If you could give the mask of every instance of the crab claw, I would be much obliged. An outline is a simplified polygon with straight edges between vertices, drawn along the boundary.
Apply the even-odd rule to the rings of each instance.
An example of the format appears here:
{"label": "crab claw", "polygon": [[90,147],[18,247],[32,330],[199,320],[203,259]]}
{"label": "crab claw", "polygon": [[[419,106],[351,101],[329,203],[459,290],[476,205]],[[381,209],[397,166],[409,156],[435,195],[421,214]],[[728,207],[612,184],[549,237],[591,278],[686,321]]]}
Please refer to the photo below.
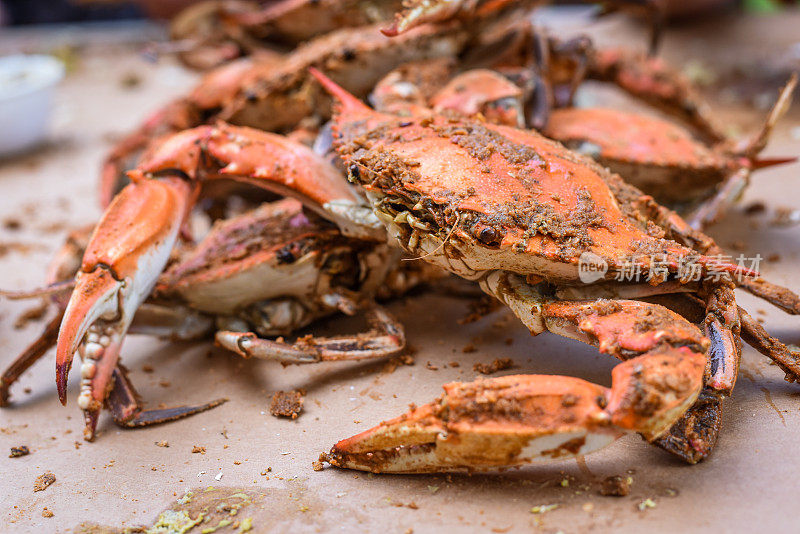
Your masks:
{"label": "crab claw", "polygon": [[[408,413],[336,444],[326,458],[334,466],[375,472],[416,473],[461,470],[481,470],[522,465],[530,462],[579,456],[602,448],[629,431],[640,431],[649,439],[653,439],[668,429],[695,399],[702,385],[704,357],[677,349],[676,353],[650,354],[638,357],[618,365],[613,372],[614,385],[610,389],[572,377],[539,375],[519,375],[480,380],[470,383],[451,383],[444,386],[445,394],[436,401],[413,409]],[[660,374],[660,369],[676,375]]]}
{"label": "crab claw", "polygon": [[81,371],[81,391],[78,403],[85,413],[87,422],[86,437],[91,440],[99,412],[108,393],[122,342],[136,310],[151,291],[169,257],[193,194],[191,186],[180,178],[166,177],[157,179],[138,181],[127,186],[114,200],[97,226],[86,250],[60,329],[57,345],[56,380],[60,401],[65,405],[67,378],[75,351],[79,351],[83,360]]}

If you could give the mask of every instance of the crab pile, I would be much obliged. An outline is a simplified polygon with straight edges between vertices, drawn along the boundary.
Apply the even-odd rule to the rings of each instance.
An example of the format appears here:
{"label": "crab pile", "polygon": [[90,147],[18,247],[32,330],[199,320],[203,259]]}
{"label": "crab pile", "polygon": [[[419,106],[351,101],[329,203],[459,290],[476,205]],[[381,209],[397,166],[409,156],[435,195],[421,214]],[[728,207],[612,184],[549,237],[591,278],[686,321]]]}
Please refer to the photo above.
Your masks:
{"label": "crab pile", "polygon": [[[285,0],[264,9],[240,2],[217,2],[178,20],[176,33],[194,48],[183,52],[200,66],[247,54],[210,70],[194,90],[155,113],[110,152],[101,174],[100,196],[105,212],[95,227],[73,232],[49,271],[47,288],[15,296],[49,295],[60,312],[43,333],[0,377],[0,405],[7,404],[12,383],[55,344],[58,396],[65,404],[67,377],[76,351],[81,357],[79,406],[85,415],[85,439],[93,440],[102,407],[123,427],[137,427],[185,417],[219,405],[224,399],[198,406],[145,410],[119,359],[124,337],[133,332],[188,340],[211,335],[218,345],[240,355],[297,364],[382,357],[404,350],[405,330],[379,303],[423,284],[434,287],[450,275],[463,278],[508,307],[534,335],[547,331],[588,343],[619,359],[609,388],[567,376],[517,375],[446,385],[443,397],[335,445],[325,459],[334,466],[380,472],[423,472],[488,469],[589,453],[632,431],[693,464],[712,452],[719,430],[723,401],[734,389],[743,341],[775,361],[790,382],[800,380],[800,356],[775,339],[735,301],[737,286],[791,313],[800,313],[798,295],[764,280],[748,266],[731,262],[702,228],[732,204],[757,168],[784,161],[759,158],[774,125],[788,106],[797,78],[788,81],[759,132],[745,141],[730,140],[690,83],[661,60],[629,51],[596,49],[586,37],[563,41],[530,24],[523,10],[542,2],[423,0],[374,2]],[[671,116],[670,120],[618,110],[573,107],[573,95],[586,79],[609,83]],[[372,328],[351,336],[285,338],[320,318],[334,313],[365,314]],[[214,223],[201,240],[192,235],[191,223],[199,216]],[[267,38],[298,46],[285,54],[264,46]],[[588,280],[582,268],[589,262],[603,267]],[[224,32],[222,41],[206,39],[211,29]]]}

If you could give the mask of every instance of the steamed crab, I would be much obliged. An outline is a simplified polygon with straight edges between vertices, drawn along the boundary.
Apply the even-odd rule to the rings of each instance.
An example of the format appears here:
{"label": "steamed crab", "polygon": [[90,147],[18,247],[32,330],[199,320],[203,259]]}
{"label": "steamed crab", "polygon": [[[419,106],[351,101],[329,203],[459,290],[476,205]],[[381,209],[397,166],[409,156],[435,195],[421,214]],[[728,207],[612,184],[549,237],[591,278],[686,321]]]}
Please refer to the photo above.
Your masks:
{"label": "steamed crab", "polygon": [[[202,127],[177,134],[145,155],[133,175],[134,181],[115,198],[90,237],[86,230],[71,237],[48,275],[61,313],[46,328],[42,336],[7,369],[0,380],[0,404],[6,405],[11,384],[58,340],[58,395],[65,402],[66,376],[76,348],[82,356],[79,404],[86,417],[85,439],[93,439],[102,405],[108,407],[119,425],[133,427],[176,419],[214,407],[222,401],[189,407],[144,411],[123,367],[117,364],[122,342],[128,331],[178,339],[192,339],[213,334],[216,344],[240,355],[291,363],[351,360],[388,356],[404,349],[404,329],[374,300],[398,295],[440,274],[414,262],[400,261],[400,251],[388,247],[378,223],[333,166],[306,147],[281,136],[221,124],[215,127]],[[197,246],[182,245],[177,237],[202,184],[226,183],[229,177],[304,199],[311,209],[291,197],[269,202],[217,223]],[[318,319],[336,312],[348,314],[364,313],[372,328],[360,335],[326,337],[306,336],[290,343],[282,338]],[[73,289],[68,303],[63,296],[63,289]]]}
{"label": "steamed crab", "polygon": [[[765,333],[750,320],[742,320],[733,293],[732,278],[754,276],[750,270],[703,255],[696,245],[704,236],[685,227],[679,218],[613,174],[534,132],[461,117],[430,113],[400,116],[373,111],[318,72],[314,74],[340,102],[334,118],[334,143],[348,170],[348,179],[364,188],[377,216],[401,248],[464,278],[478,282],[483,290],[507,305],[534,334],[548,331],[597,345],[600,351],[624,360],[612,371],[612,387],[607,388],[568,377],[524,375],[446,386],[445,397],[335,445],[327,459],[334,465],[380,472],[419,472],[511,466],[541,459],[580,455],[600,448],[622,434],[633,431],[694,463],[708,454],[716,441],[722,398],[731,393],[737,374],[742,327],[748,340],[781,363],[790,381],[800,378],[800,360],[785,347],[773,352],[763,342]],[[579,264],[589,258],[608,268],[596,283],[584,285],[579,276]],[[619,284],[612,279],[633,265],[644,278]],[[703,311],[699,328],[678,312],[699,305]],[[687,280],[680,268],[691,262],[698,276]]]}
{"label": "steamed crab", "polygon": [[[797,80],[794,76],[781,92],[761,131],[753,138],[735,144],[729,140],[711,150],[677,124],[645,115],[633,114],[618,110],[562,108],[556,109],[546,128],[548,133],[551,128],[561,133],[552,136],[578,151],[591,156],[635,185],[642,185],[647,193],[672,192],[664,199],[669,205],[686,208],[686,203],[697,208],[690,213],[692,223],[674,222],[685,236],[691,235],[695,245],[709,254],[720,255],[724,252],[705,236],[691,232],[709,222],[724,211],[747,183],[753,168],[791,161],[795,158],[756,159],[756,155],[764,148],[772,128],[789,104]],[[523,128],[530,125],[531,78],[517,69],[469,69],[454,75],[457,66],[447,60],[430,60],[403,65],[378,82],[369,99],[378,110],[405,115],[424,112],[429,108],[439,112],[451,112],[503,125]],[[736,284],[791,314],[800,314],[800,301],[793,292],[759,278],[739,278]],[[592,143],[571,138],[569,134],[597,140],[596,152],[585,149]],[[707,135],[713,132],[712,124],[702,121]],[[576,117],[587,117],[586,126],[582,129]],[[680,77],[669,77],[676,80],[676,88],[681,86]],[[627,128],[622,126],[626,120],[633,125]]]}
{"label": "steamed crab", "polygon": [[[492,397],[501,390],[536,412],[538,401],[527,402],[526,383],[561,403],[574,426],[554,434],[549,423],[522,429],[538,456],[585,452],[623,432],[636,431],[692,462],[707,456],[716,438],[722,399],[734,386],[741,337],[777,361],[793,380],[800,370],[795,356],[734,304],[732,282],[753,286],[749,270],[713,259],[720,252],[711,239],[688,228],[682,220],[618,178],[533,133],[430,111],[424,99],[415,108],[387,97],[379,115],[326,82],[349,106],[336,120],[337,147],[352,180],[366,188],[373,206],[368,208],[331,164],[294,141],[262,130],[290,131],[316,112],[325,118],[328,102],[307,74],[306,67],[319,65],[360,94],[368,93],[383,74],[411,59],[450,58],[504,42],[500,56],[518,66],[530,52],[531,26],[487,19],[481,35],[445,21],[418,27],[389,40],[361,30],[342,30],[319,39],[284,58],[252,59],[211,74],[211,81],[146,125],[109,163],[114,169],[131,152],[156,139],[129,175],[132,180],[110,204],[86,249],[61,327],[53,321],[42,340],[53,340],[58,329],[57,378],[60,399],[65,400],[66,376],[76,351],[83,357],[80,405],[87,419],[87,436],[92,438],[101,406],[107,404],[121,423],[131,426],[168,419],[142,410],[117,363],[121,341],[143,311],[166,295],[202,313],[218,342],[240,353],[302,362],[387,354],[403,346],[400,328],[368,304],[380,327],[370,335],[290,344],[257,337],[292,330],[323,313],[352,312],[395,279],[399,292],[415,283],[387,245],[383,225],[403,248],[472,281],[513,309],[535,334],[547,330],[597,343],[601,351],[629,360],[616,367],[611,390],[565,377],[521,377],[514,388],[505,383],[450,388],[448,406]],[[237,269],[232,283],[215,264],[222,252],[241,251],[239,230],[252,228],[253,219],[230,220],[180,264],[168,264],[197,192],[226,177],[298,199],[277,205],[298,216],[282,220],[290,226],[309,224],[315,240],[330,237],[349,259],[328,271],[326,260],[309,266],[314,288],[294,294]],[[432,429],[461,424],[434,406],[408,438],[420,443],[404,443],[403,430],[390,425],[336,447],[332,460],[338,465],[390,470],[427,470],[498,465],[489,450],[458,449],[452,454],[477,454],[452,461],[430,438]],[[553,47],[552,84],[569,83],[583,70],[683,113],[684,117],[705,124],[704,114],[678,82],[659,83],[660,92],[650,92],[642,80],[664,82],[658,69],[630,70],[629,63],[592,52],[582,64],[568,47]],[[637,252],[650,259],[661,257],[667,266],[657,271],[647,260],[635,264],[651,283],[620,284],[607,280],[576,287],[577,260],[586,252],[606,263],[609,278],[628,268],[621,255]],[[265,219],[270,231],[247,243],[272,249],[251,263],[249,246],[241,260],[274,275],[286,249],[307,252],[268,212]],[[683,262],[692,262],[708,280],[681,280],[677,271]],[[243,302],[242,280],[257,281],[259,303]],[[453,184],[453,171],[441,166],[452,156],[469,183]],[[41,354],[42,339],[11,369],[16,372]],[[491,105],[498,113],[490,118],[504,124],[519,119],[519,114]],[[221,118],[260,127],[256,130],[220,123],[179,130]],[[403,456],[411,450],[412,462],[378,464],[371,458]],[[116,173],[105,173],[106,192],[116,188]],[[554,448],[542,449],[539,437],[553,434]],[[495,438],[500,452],[510,434],[503,429]],[[490,427],[504,415],[483,410]],[[387,454],[375,443],[376,436],[389,437]],[[404,161],[406,149],[431,152]],[[787,292],[772,295],[797,309]],[[533,458],[532,454],[506,458],[506,464]],[[180,417],[210,406],[169,413]],[[469,422],[463,428],[465,438],[473,438]],[[480,189],[485,202],[470,201]],[[303,135],[302,127],[288,134],[295,139]],[[388,96],[398,87],[387,81]],[[207,90],[218,83],[227,91]],[[328,251],[311,248],[321,258]]]}

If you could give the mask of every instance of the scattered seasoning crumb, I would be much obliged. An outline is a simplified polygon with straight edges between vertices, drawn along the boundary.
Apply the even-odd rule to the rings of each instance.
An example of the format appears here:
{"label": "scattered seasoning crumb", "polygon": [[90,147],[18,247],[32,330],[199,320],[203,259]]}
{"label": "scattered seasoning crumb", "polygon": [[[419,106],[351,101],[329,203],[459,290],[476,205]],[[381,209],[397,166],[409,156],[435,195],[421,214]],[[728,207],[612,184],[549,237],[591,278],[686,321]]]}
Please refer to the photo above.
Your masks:
{"label": "scattered seasoning crumb", "polygon": [[477,321],[499,308],[500,304],[498,300],[493,297],[487,296],[484,296],[472,301],[468,304],[469,312],[467,316],[457,321],[459,325],[469,324]]}
{"label": "scattered seasoning crumb", "polygon": [[460,367],[460,363],[456,361],[452,361],[447,365],[452,368],[456,368]]}
{"label": "scattered seasoning crumb", "polygon": [[435,493],[439,490],[439,486],[428,485],[427,487],[428,489],[431,493]]}
{"label": "scattered seasoning crumb", "polygon": [[8,218],[3,221],[3,225],[4,229],[14,231],[21,229],[22,225],[21,220],[14,218]]}
{"label": "scattered seasoning crumb", "polygon": [[428,361],[426,364],[426,368],[430,370],[435,371],[439,369],[438,366]]}
{"label": "scattered seasoning crumb", "polygon": [[791,226],[800,222],[800,210],[796,210],[788,207],[780,207],[775,209],[774,216],[770,223],[773,226]]}
{"label": "scattered seasoning crumb", "polygon": [[776,263],[781,261],[781,255],[777,253],[774,253],[770,254],[766,257],[767,261]]}
{"label": "scattered seasoning crumb", "polygon": [[150,365],[148,365],[146,364],[141,367],[142,371],[146,373],[150,373],[154,372],[154,368]]}
{"label": "scattered seasoning crumb", "polygon": [[560,481],[561,488],[562,487],[568,487],[569,485],[569,479],[567,478],[565,478]]}
{"label": "scattered seasoning crumb", "polygon": [[191,452],[194,453],[205,454],[206,452],[206,447],[202,446],[194,445]]}
{"label": "scattered seasoning crumb", "polygon": [[477,351],[477,349],[474,344],[467,344],[462,348],[462,352],[465,353],[473,353]]}
{"label": "scattered seasoning crumb", "polygon": [[646,498],[638,504],[638,508],[640,511],[644,511],[647,509],[654,508],[656,507],[656,503],[653,499],[649,498]]}
{"label": "scattered seasoning crumb", "polygon": [[762,213],[766,210],[766,206],[763,202],[759,201],[754,201],[746,206],[744,209],[745,214],[749,216],[755,215],[761,213]]}
{"label": "scattered seasoning crumb", "polygon": [[631,477],[624,478],[618,475],[613,476],[609,476],[602,481],[600,491],[601,495],[608,496],[614,496],[618,497],[627,496],[630,490],[630,485],[632,481]]}
{"label": "scattered seasoning crumb", "polygon": [[156,441],[156,445],[160,447],[168,448],[169,446],[169,445],[168,441],[164,440],[162,440],[157,442]]}
{"label": "scattered seasoning crumb", "polygon": [[43,516],[41,517],[49,518],[54,516],[54,513],[51,511],[46,507],[45,506],[41,514]]}
{"label": "scattered seasoning crumb", "polygon": [[322,459],[312,462],[312,467],[314,471],[320,471],[324,470],[324,467]]}
{"label": "scattered seasoning crumb", "polygon": [[31,453],[28,447],[24,445],[21,445],[17,447],[11,447],[10,450],[9,458],[15,458],[25,456]]}
{"label": "scattered seasoning crumb", "polygon": [[675,490],[671,488],[666,488],[665,491],[666,494],[671,497],[677,496],[678,494],[677,490]]}
{"label": "scattered seasoning crumb", "polygon": [[124,89],[132,89],[138,87],[142,82],[141,76],[137,73],[133,72],[128,72],[123,75],[120,79],[120,86]]}
{"label": "scattered seasoning crumb", "polygon": [[394,372],[398,367],[403,366],[411,366],[415,364],[415,359],[413,355],[407,354],[403,354],[392,358],[385,364],[382,370],[383,374],[390,374]]}
{"label": "scattered seasoning crumb", "polygon": [[241,465],[241,461],[236,460],[236,461],[233,462],[235,466],[236,465]]}
{"label": "scattered seasoning crumb", "polygon": [[54,474],[50,472],[45,472],[45,473],[36,478],[34,485],[34,492],[42,491],[51,485],[57,480]]}
{"label": "scattered seasoning crumb", "polygon": [[167,380],[160,380],[159,383],[160,386],[166,388],[171,386],[171,382]]}
{"label": "scattered seasoning crumb", "polygon": [[0,242],[0,258],[5,256],[12,252],[23,254],[28,254],[34,250],[39,250],[43,248],[41,245],[35,245],[28,243],[9,241]]}
{"label": "scattered seasoning crumb", "polygon": [[304,401],[305,390],[300,389],[286,392],[282,391],[278,391],[273,395],[269,410],[271,415],[278,417],[284,417],[296,419],[302,410]]}
{"label": "scattered seasoning crumb", "polygon": [[476,363],[473,367],[473,370],[484,375],[489,375],[504,370],[508,369],[513,367],[513,361],[509,358],[499,358],[494,360],[491,364]]}
{"label": "scattered seasoning crumb", "polygon": [[594,508],[594,504],[590,502],[589,502],[582,504],[582,510],[587,513],[591,512]]}
{"label": "scattered seasoning crumb", "polygon": [[410,503],[396,502],[392,501],[389,499],[387,499],[392,506],[399,507],[404,507],[415,510],[419,508],[419,507],[414,501],[408,502]]}
{"label": "scattered seasoning crumb", "polygon": [[22,312],[16,319],[13,326],[17,330],[25,328],[29,323],[41,319],[46,313],[50,303],[45,299],[41,299],[40,303]]}
{"label": "scattered seasoning crumb", "polygon": [[530,511],[534,514],[541,514],[557,509],[559,505],[557,504],[549,504],[547,505],[541,505],[532,507]]}

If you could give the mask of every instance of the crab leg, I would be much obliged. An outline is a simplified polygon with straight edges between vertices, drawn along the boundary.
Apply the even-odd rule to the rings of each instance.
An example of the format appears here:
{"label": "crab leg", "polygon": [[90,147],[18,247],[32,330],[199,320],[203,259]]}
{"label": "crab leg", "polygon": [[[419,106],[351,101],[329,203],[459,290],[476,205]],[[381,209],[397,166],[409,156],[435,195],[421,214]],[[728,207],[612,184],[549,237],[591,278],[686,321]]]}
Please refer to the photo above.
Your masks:
{"label": "crab leg", "polygon": [[240,86],[259,76],[268,74],[280,62],[280,56],[276,53],[263,51],[253,57],[236,60],[213,70],[204,76],[199,84],[186,97],[175,100],[153,113],[133,132],[124,137],[107,156],[102,166],[99,194],[100,205],[103,209],[110,203],[114,196],[126,183],[124,172],[155,138],[191,128],[200,124],[209,113],[219,109],[234,98]]}
{"label": "crab leg", "polygon": [[688,220],[689,225],[695,229],[699,229],[716,221],[728,206],[738,199],[744,189],[749,183],[751,170],[796,161],[798,158],[785,158],[759,159],[758,155],[763,151],[776,124],[785,114],[790,106],[798,81],[798,74],[794,72],[779,94],[778,98],[769,113],[762,127],[752,138],[741,143],[733,149],[733,154],[743,161],[743,167],[732,173],[726,180],[719,184],[717,191],[714,196],[699,206]]}
{"label": "crab leg", "polygon": [[283,363],[313,363],[323,361],[345,361],[378,358],[394,354],[405,348],[405,339],[402,327],[387,311],[374,304],[368,310],[368,319],[373,327],[371,331],[355,336],[318,337],[307,336],[290,343],[261,338],[251,332],[218,331],[215,337],[217,344],[246,358],[252,357],[277,360]]}
{"label": "crab leg", "polygon": [[372,240],[382,240],[382,230],[378,221],[333,166],[308,148],[279,135],[244,127],[234,127],[221,122],[214,126],[203,126],[178,133],[164,140],[143,156],[143,161],[130,176],[156,176],[164,172],[179,171],[193,180],[208,180],[216,178],[227,178],[252,184],[280,194],[297,198],[309,208],[337,224],[345,235]]}
{"label": "crab leg", "polygon": [[208,403],[196,406],[185,406],[153,410],[144,410],[141,404],[141,399],[127,375],[127,369],[119,364],[113,371],[113,386],[105,402],[106,406],[111,410],[116,424],[126,428],[137,428],[176,420],[209,410],[226,402],[225,398],[218,399]]}
{"label": "crab leg", "polygon": [[60,313],[49,322],[40,336],[21,354],[9,365],[0,377],[0,407],[8,406],[9,398],[9,387],[28,369],[46,353],[56,342],[61,321],[64,313]]}
{"label": "crab leg", "polygon": [[[660,226],[666,229],[669,237],[677,241],[693,248],[704,254],[720,257],[725,257],[723,250],[708,236],[690,226],[673,211],[662,206],[653,201],[652,197],[643,196],[637,206],[647,213],[649,217]],[[800,296],[789,289],[770,282],[760,277],[747,277],[737,276],[732,279],[737,286],[781,309],[788,314],[795,315],[800,314]]]}

